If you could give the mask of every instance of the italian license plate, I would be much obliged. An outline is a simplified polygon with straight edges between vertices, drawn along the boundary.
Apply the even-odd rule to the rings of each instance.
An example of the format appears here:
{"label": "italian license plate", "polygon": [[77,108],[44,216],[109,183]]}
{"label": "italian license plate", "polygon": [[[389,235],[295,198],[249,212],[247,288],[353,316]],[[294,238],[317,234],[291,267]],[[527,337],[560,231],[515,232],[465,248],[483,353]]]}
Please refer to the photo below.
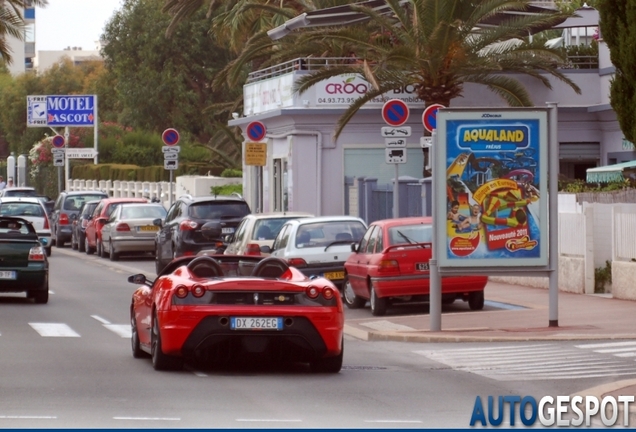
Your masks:
{"label": "italian license plate", "polygon": [[9,280],[15,280],[16,278],[16,272],[14,271],[0,271],[0,279]]}
{"label": "italian license plate", "polygon": [[419,271],[427,271],[429,270],[429,266],[428,262],[426,263],[416,263],[416,270]]}
{"label": "italian license plate", "polygon": [[283,326],[283,321],[281,317],[230,317],[230,325],[232,330],[282,330]]}
{"label": "italian license plate", "polygon": [[344,271],[339,271],[335,272],[326,272],[324,273],[324,277],[331,280],[337,280],[344,279]]}
{"label": "italian license plate", "polygon": [[222,234],[230,234],[234,233],[234,228],[222,228]]}
{"label": "italian license plate", "polygon": [[153,232],[157,231],[159,227],[154,225],[148,225],[146,226],[142,226],[138,227],[138,231],[143,232]]}

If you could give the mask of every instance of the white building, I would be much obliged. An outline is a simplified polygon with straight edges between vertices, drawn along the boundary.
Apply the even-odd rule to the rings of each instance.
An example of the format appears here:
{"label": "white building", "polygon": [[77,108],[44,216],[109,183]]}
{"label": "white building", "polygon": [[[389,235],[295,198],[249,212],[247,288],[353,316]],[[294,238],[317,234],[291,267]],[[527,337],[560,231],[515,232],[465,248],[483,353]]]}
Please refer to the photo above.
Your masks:
{"label": "white building", "polygon": [[103,61],[98,43],[95,50],[84,50],[80,47],[68,47],[63,50],[43,51],[38,51],[37,55],[34,62],[34,69],[39,73],[47,70],[55,64],[59,63],[62,59],[67,58],[75,65],[79,65],[84,62],[91,61]]}
{"label": "white building", "polygon": [[10,36],[7,37],[7,43],[12,55],[12,63],[8,67],[11,74],[16,75],[33,70],[33,60],[35,56],[35,7],[28,7],[23,10],[23,14],[25,22],[24,40],[19,40]]}

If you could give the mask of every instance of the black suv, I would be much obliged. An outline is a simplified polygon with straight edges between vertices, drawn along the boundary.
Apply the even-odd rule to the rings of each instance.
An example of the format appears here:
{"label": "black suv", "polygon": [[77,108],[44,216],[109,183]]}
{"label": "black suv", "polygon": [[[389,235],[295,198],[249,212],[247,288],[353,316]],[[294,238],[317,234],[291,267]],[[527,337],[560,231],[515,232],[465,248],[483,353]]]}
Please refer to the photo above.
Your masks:
{"label": "black suv", "polygon": [[158,219],[153,222],[161,227],[155,239],[155,255],[156,271],[158,275],[163,268],[175,258],[190,255],[195,255],[201,250],[210,248],[215,246],[216,242],[205,238],[201,231],[201,227],[208,222],[220,222],[223,236],[231,236],[245,215],[250,214],[250,208],[243,198],[233,196],[197,197],[186,195],[178,199],[169,209],[166,218],[162,221]]}
{"label": "black suv", "polygon": [[91,218],[95,209],[101,200],[85,201],[80,208],[79,213],[77,217],[70,217],[73,219],[72,226],[71,247],[75,250],[79,250],[81,252],[85,252],[85,231],[87,223]]}
{"label": "black suv", "polygon": [[80,208],[84,202],[103,199],[108,197],[107,193],[97,190],[89,191],[64,191],[60,193],[55,203],[51,217],[51,231],[52,239],[55,243],[57,247],[63,247],[65,243],[71,240],[72,232],[72,226],[73,218],[78,216]]}

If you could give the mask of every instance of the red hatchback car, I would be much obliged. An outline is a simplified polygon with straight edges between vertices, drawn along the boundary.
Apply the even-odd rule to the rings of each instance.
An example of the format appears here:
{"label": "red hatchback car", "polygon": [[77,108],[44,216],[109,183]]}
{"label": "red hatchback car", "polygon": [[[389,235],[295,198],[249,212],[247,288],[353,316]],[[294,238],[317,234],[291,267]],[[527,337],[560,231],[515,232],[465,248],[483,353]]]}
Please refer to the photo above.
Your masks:
{"label": "red hatchback car", "polygon": [[95,209],[92,216],[87,222],[85,230],[85,253],[90,254],[96,253],[102,257],[107,257],[102,246],[101,230],[110,216],[118,205],[126,203],[148,203],[149,201],[144,198],[106,198],[101,200]]}
{"label": "red hatchback car", "polygon": [[[343,287],[344,302],[350,309],[361,308],[370,300],[372,315],[381,316],[385,314],[388,306],[402,302],[429,301],[429,260],[432,254],[432,217],[411,217],[376,221],[371,224],[359,244],[352,245],[353,252],[345,263],[346,278]],[[460,298],[468,302],[471,310],[481,310],[484,305],[484,288],[488,280],[487,276],[454,276],[442,278],[442,302],[449,304]]]}

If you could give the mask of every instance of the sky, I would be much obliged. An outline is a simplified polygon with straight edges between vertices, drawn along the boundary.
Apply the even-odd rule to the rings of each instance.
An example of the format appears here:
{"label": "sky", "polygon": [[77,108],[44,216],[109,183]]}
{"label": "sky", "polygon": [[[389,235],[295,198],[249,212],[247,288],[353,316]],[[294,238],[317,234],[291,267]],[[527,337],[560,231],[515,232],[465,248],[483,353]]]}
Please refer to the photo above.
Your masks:
{"label": "sky", "polygon": [[44,8],[36,8],[35,31],[36,51],[62,50],[68,47],[80,47],[84,50],[95,50],[95,41],[99,40],[105,26],[116,10],[120,8],[123,0],[49,0],[49,4]]}

